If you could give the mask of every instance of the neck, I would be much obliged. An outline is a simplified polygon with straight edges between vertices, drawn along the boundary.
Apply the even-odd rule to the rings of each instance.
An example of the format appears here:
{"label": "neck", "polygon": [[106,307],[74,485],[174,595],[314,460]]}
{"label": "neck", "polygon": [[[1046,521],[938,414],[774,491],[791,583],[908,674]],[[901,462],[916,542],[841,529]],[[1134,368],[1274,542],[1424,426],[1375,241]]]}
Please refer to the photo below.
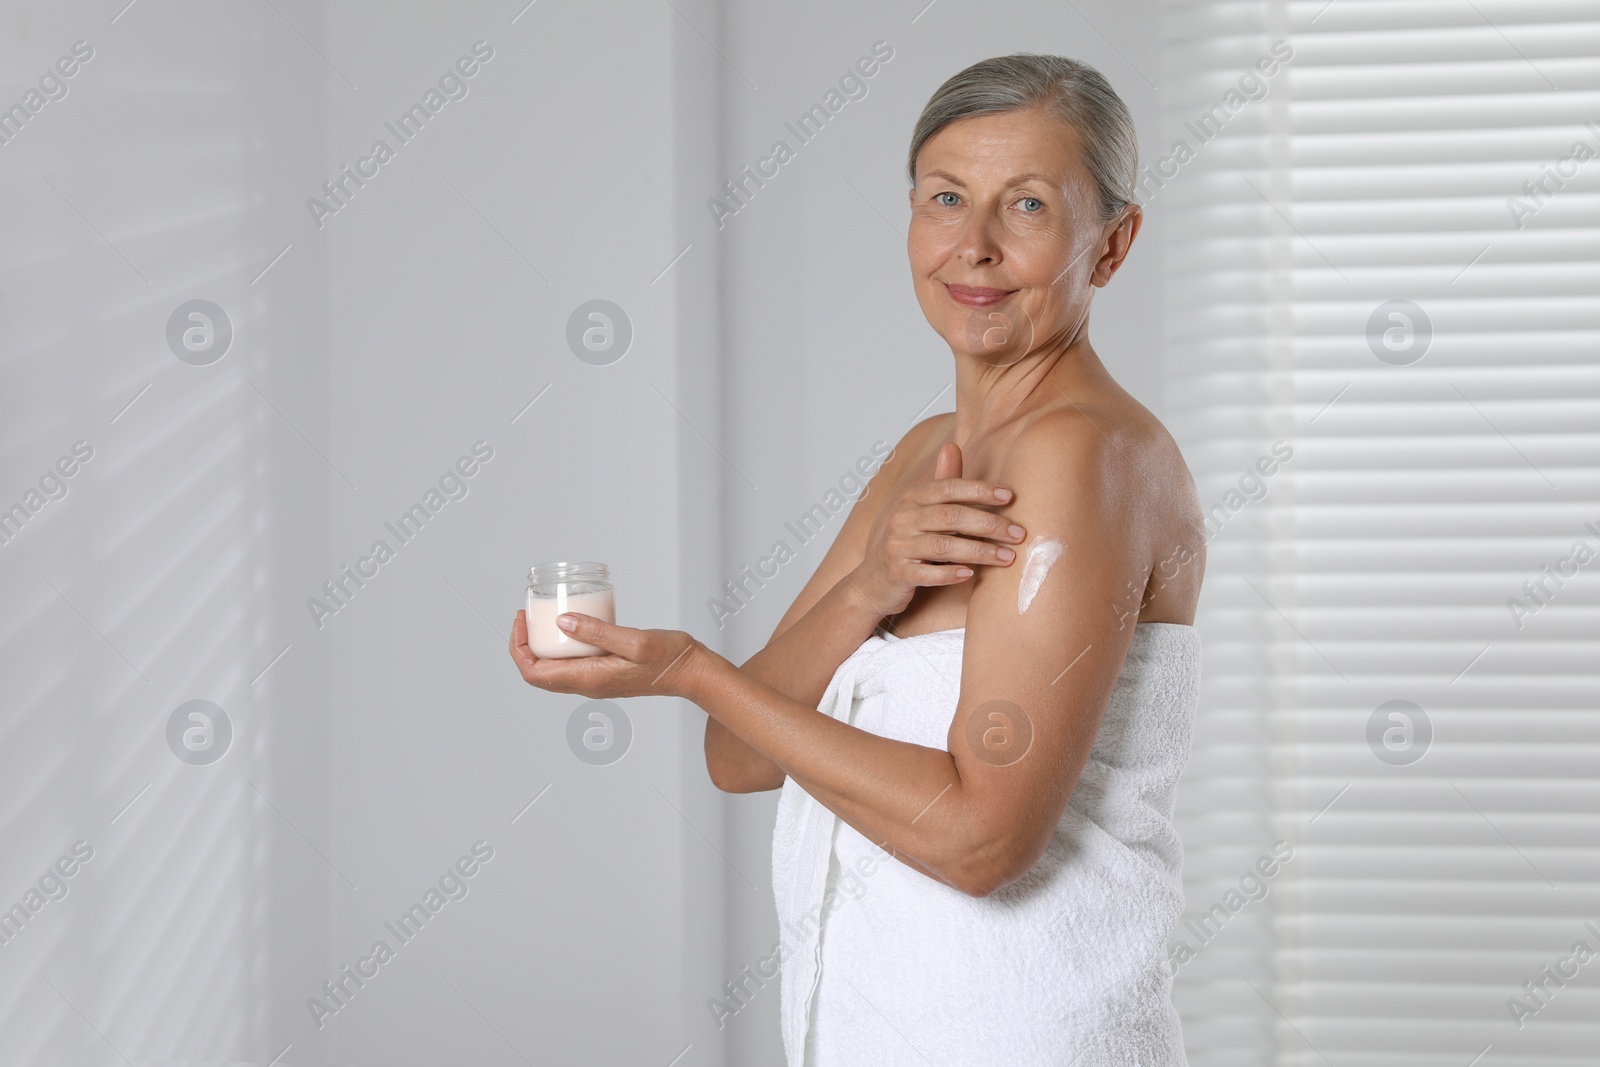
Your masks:
{"label": "neck", "polygon": [[965,352],[956,352],[956,417],[952,440],[966,453],[970,442],[983,439],[999,427],[1031,412],[1077,399],[1090,379],[1105,375],[1104,368],[1090,344],[1086,332],[1080,332],[1072,337],[1060,338],[1038,348],[1011,365],[995,366]]}

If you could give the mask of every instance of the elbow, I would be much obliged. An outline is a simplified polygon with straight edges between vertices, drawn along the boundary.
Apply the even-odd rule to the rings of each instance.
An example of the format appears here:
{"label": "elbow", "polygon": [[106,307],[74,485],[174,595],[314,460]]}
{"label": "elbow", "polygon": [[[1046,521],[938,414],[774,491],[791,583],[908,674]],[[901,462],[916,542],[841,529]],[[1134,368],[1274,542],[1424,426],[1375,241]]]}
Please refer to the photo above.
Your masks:
{"label": "elbow", "polygon": [[1021,877],[1021,873],[1010,877],[1004,868],[987,867],[966,870],[955,884],[964,894],[974,898],[985,898]]}
{"label": "elbow", "polygon": [[976,899],[986,898],[1000,887],[997,883],[990,881],[975,881],[967,878],[957,888],[966,895]]}
{"label": "elbow", "polygon": [[1012,863],[1003,865],[992,866],[970,871],[964,875],[958,887],[969,896],[976,898],[984,898],[1022,879],[1032,868],[1032,862],[1025,865]]}
{"label": "elbow", "polygon": [[779,769],[775,775],[762,776],[752,773],[750,768],[731,766],[725,761],[708,757],[707,762],[708,775],[714,787],[723,793],[744,794],[781,788],[787,776]]}
{"label": "elbow", "polygon": [[713,786],[721,792],[732,794],[743,794],[758,791],[763,787],[739,778],[713,772],[710,776]]}
{"label": "elbow", "polygon": [[960,865],[959,876],[951,884],[973,898],[987,897],[1025,877],[1042,857],[1046,841],[1037,843],[1020,838],[996,835],[989,837],[966,850],[965,861]]}
{"label": "elbow", "polygon": [[731,773],[731,769],[724,766],[718,760],[707,758],[707,765],[708,775],[713,786],[720,791],[726,793],[741,793],[749,791],[738,775]]}
{"label": "elbow", "polygon": [[[1061,809],[1051,804],[998,802],[991,796],[967,794],[953,824],[960,828],[949,839],[943,869],[955,875],[945,880],[975,899],[989,896],[1025,878],[1044,857],[1060,823]],[[1067,796],[1075,786],[1074,782],[1065,784]]]}
{"label": "elbow", "polygon": [[718,790],[725,793],[737,793],[743,791],[735,787],[736,783],[731,782],[727,776],[721,773],[708,762],[708,776],[713,786]]}
{"label": "elbow", "polygon": [[713,717],[707,716],[703,747],[706,769],[711,783],[721,792],[738,794],[781,789],[788,777],[780,766],[751,748]]}

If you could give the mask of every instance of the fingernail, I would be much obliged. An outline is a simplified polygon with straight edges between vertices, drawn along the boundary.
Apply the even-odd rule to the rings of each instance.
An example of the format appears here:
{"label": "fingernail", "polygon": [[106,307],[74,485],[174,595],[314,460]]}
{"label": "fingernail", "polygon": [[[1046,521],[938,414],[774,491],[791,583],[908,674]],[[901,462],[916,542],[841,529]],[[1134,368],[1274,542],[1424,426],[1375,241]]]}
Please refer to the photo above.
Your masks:
{"label": "fingernail", "polygon": [[564,630],[570,632],[577,626],[578,622],[577,618],[570,614],[561,614],[556,620],[558,625]]}
{"label": "fingernail", "polygon": [[1001,488],[997,488],[995,492],[996,497],[1003,501],[1007,501],[1011,499],[1013,494],[1009,489]]}
{"label": "fingernail", "polygon": [[1008,532],[1011,537],[1019,539],[1025,535],[1025,530],[1019,525],[1013,524],[1009,526]]}
{"label": "fingernail", "polygon": [[1015,558],[1015,552],[1008,548],[1002,547],[997,550],[997,556],[1003,561],[1008,562]]}

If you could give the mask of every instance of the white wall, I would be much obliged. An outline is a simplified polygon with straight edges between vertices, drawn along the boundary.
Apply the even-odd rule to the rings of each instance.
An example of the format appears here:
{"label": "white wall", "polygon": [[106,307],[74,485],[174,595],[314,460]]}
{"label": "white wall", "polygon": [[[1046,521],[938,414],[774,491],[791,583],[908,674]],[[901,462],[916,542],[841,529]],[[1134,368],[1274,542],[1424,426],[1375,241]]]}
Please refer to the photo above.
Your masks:
{"label": "white wall", "polygon": [[[595,5],[480,5],[469,10],[370,4],[332,8],[329,43],[361,90],[331,82],[330,160],[351,160],[475,41],[486,40],[494,57],[330,224],[335,302],[331,349],[334,440],[361,492],[337,486],[330,569],[356,555],[478,439],[490,442],[495,458],[326,629],[334,654],[332,807],[341,855],[361,874],[362,893],[335,887],[334,962],[350,961],[477,839],[496,849],[470,889],[329,1025],[337,1058],[389,1063],[520,1062],[668,1063],[692,1043],[687,1063],[716,1063],[701,1017],[682,991],[711,982],[719,939],[716,799],[698,759],[703,713],[665,698],[623,702],[635,734],[625,759],[604,768],[581,763],[566,745],[567,718],[583,699],[529,689],[507,658],[506,636],[533,562],[593,558],[610,564],[623,624],[680,628],[685,587],[707,580],[717,504],[700,472],[718,459],[699,435],[714,432],[715,408],[695,377],[714,365],[706,305],[714,261],[696,248],[656,280],[690,239],[677,213],[679,166],[711,155],[710,87],[679,76],[682,48],[701,42],[670,5],[633,5],[626,21]],[[621,305],[633,325],[631,350],[607,367],[582,363],[565,344],[568,315],[595,297]]]}
{"label": "white wall", "polygon": [[[718,507],[704,432],[715,436],[714,248],[697,249],[660,276],[689,238],[677,190],[713,159],[715,106],[691,18],[715,25],[706,4],[636,5],[621,24],[605,9],[504,5],[331,5],[286,0],[252,9],[140,4],[120,13],[82,2],[6,16],[3,101],[13,100],[79,38],[96,54],[0,154],[5,183],[1,497],[10,503],[79,438],[95,456],[0,552],[6,692],[0,760],[0,901],[18,901],[51,861],[84,838],[95,855],[0,953],[0,1062],[213,1061],[280,1062],[519,1063],[517,1053],[567,1062],[655,1062],[720,1063],[704,1009],[684,992],[720,981],[718,801],[700,766],[701,712],[671,700],[628,702],[636,735],[624,760],[604,768],[580,763],[565,742],[574,699],[526,687],[504,649],[532,562],[595,557],[612,565],[622,622],[680,627],[685,590],[712,581]],[[480,38],[496,51],[468,85],[319,229],[305,203],[376,138]],[[207,367],[183,364],[165,346],[168,314],[196,296],[224,306],[237,332],[227,356]],[[581,363],[564,341],[569,313],[597,296],[625,307],[635,330],[630,352],[610,367]],[[169,714],[193,697],[222,704],[236,732],[226,756],[208,767],[181,764],[164,739]],[[384,929],[480,838],[495,854],[410,945]],[[384,529],[480,439],[495,456],[409,545]],[[382,937],[397,951],[319,1030],[305,1001]],[[381,537],[396,555],[319,628],[306,602]]]}
{"label": "white wall", "polygon": [[[94,454],[0,551],[0,680],[0,907],[11,908],[77,840],[94,856],[67,880],[67,896],[41,907],[0,950],[0,1063],[46,1063],[269,1059],[287,1044],[305,1009],[295,999],[305,974],[321,968],[329,935],[330,872],[308,841],[342,860],[329,814],[328,648],[308,639],[301,589],[323,559],[334,476],[312,445],[328,450],[327,279],[323,252],[301,240],[300,192],[319,169],[325,98],[320,62],[271,8],[138,5],[115,20],[104,4],[68,3],[8,11],[0,39],[0,99],[9,107],[81,39],[94,53],[0,150],[0,500],[8,510],[78,440]],[[166,346],[168,315],[194,297],[223,306],[237,331],[230,351],[210,367],[184,364]],[[230,750],[209,767],[180,763],[165,741],[168,716],[194,698],[218,703],[233,725]],[[297,247],[258,282],[260,272],[291,239]]]}

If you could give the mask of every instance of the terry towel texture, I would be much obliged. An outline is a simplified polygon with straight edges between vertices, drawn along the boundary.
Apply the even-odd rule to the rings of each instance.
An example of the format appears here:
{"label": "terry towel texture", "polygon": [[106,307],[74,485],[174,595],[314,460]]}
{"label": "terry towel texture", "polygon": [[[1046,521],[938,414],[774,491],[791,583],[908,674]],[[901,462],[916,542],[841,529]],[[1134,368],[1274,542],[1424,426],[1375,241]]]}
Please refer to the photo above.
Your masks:
{"label": "terry towel texture", "polygon": [[[1044,856],[1024,878],[984,898],[970,897],[892,859],[789,779],[780,792],[773,842],[773,884],[782,939],[780,993],[782,1038],[790,1067],[970,1067],[981,1064],[1100,1067],[1186,1067],[1179,1021],[1172,1003],[1167,945],[1182,911],[1181,846],[1172,824],[1174,789],[1187,760],[1200,671],[1200,640],[1195,628],[1176,624],[1138,624],[1092,751]],[[944,750],[959,694],[964,628],[896,638],[879,629],[837,669],[818,709],[872,733]]]}

